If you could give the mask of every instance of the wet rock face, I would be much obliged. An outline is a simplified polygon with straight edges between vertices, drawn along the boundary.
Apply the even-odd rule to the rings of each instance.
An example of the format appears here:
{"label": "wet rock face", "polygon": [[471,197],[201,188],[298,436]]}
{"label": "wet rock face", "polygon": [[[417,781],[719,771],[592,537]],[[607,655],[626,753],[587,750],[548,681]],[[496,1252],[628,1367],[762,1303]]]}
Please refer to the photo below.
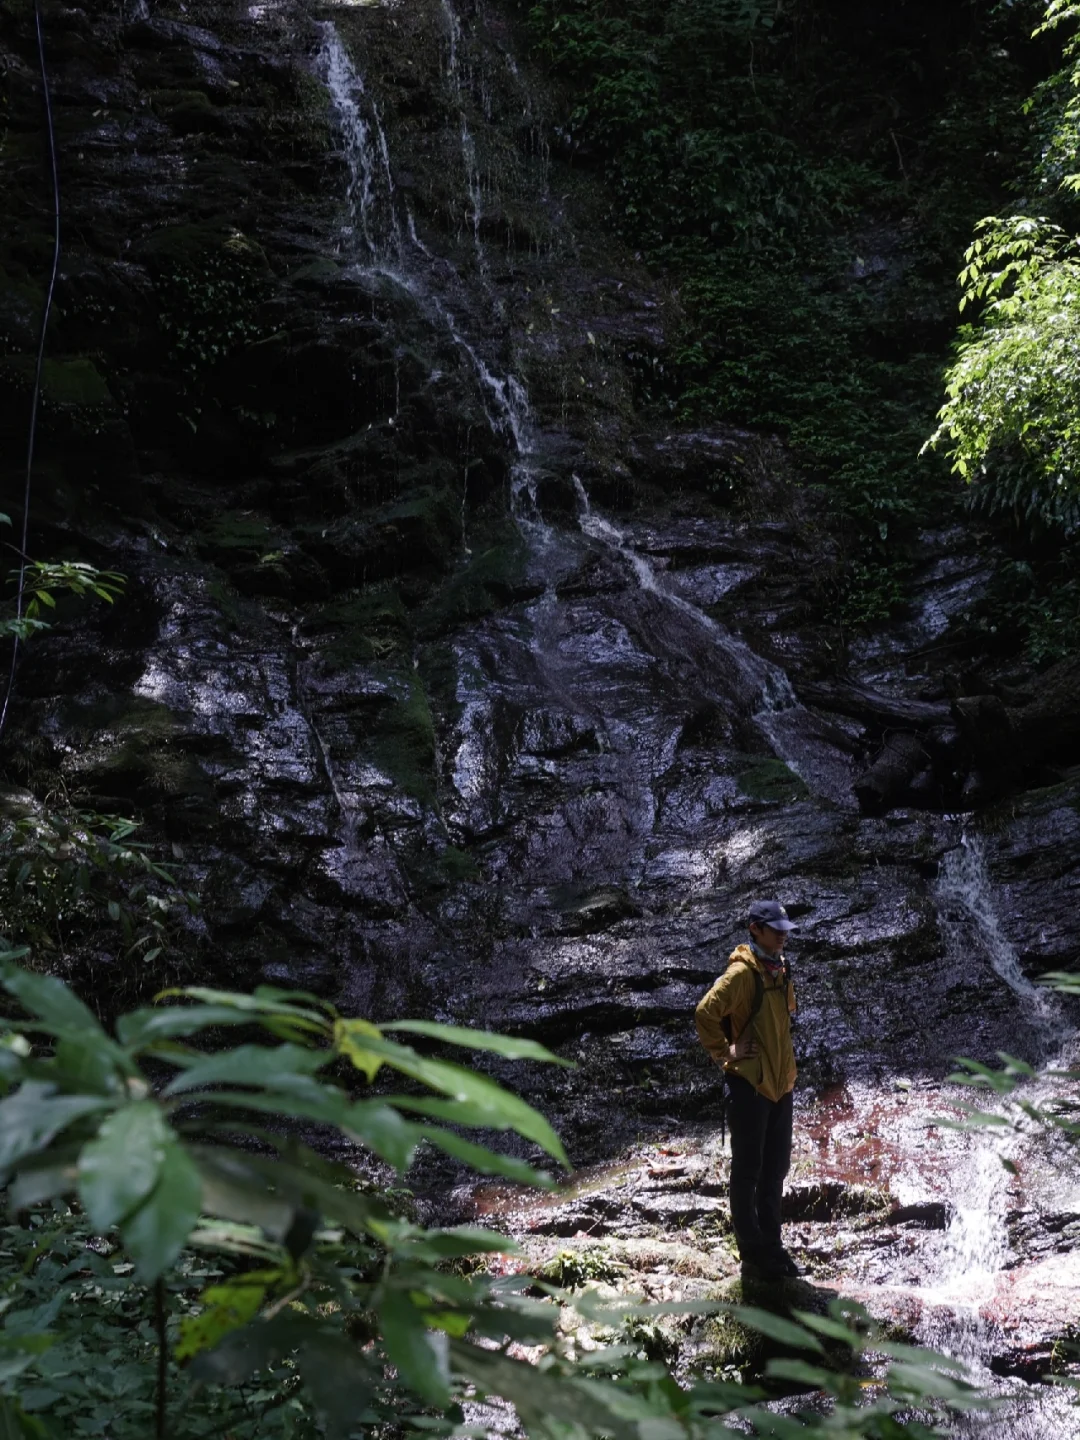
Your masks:
{"label": "wet rock face", "polygon": [[[580,1163],[671,1117],[718,1117],[717,1076],[695,1043],[691,1011],[741,938],[747,901],[775,893],[797,918],[798,1056],[804,1092],[942,1078],[956,1054],[1044,1053],[1042,1022],[1001,968],[1010,950],[1033,972],[1076,959],[1068,915],[1080,858],[1076,776],[1064,769],[986,812],[980,866],[942,896],[937,870],[962,841],[978,750],[951,700],[987,695],[949,648],[990,572],[955,530],[922,537],[910,615],[868,638],[842,637],[822,621],[822,591],[839,551],[776,441],[722,426],[686,434],[640,404],[634,357],[662,352],[670,297],[596,226],[596,182],[558,156],[555,107],[526,61],[511,12],[441,3],[330,8],[319,20],[293,6],[151,0],[146,7],[70,8],[49,21],[49,64],[58,112],[65,243],[48,347],[32,515],[33,553],[78,555],[126,572],[129,597],[110,612],[74,611],[22,661],[6,764],[90,807],[143,814],[205,901],[197,952],[221,978],[305,986],[372,1015],[422,1013],[538,1034],[581,1062],[573,1074],[514,1076],[562,1125]],[[29,10],[4,0],[12,219],[0,244],[0,418],[4,494],[16,494],[49,240],[41,117]],[[860,809],[866,774],[895,752],[887,783]]]}

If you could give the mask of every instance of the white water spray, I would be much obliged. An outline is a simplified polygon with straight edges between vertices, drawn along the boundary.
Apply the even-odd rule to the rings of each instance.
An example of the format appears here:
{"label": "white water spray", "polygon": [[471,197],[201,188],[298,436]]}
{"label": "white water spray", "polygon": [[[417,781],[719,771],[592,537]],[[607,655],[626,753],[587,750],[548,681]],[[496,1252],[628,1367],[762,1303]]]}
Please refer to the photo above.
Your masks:
{"label": "white water spray", "polygon": [[962,947],[965,957],[974,949],[984,955],[999,978],[1022,1000],[1029,1019],[1049,1045],[1064,1040],[1067,1027],[1060,1006],[1051,994],[1027,978],[1022,969],[1015,949],[1002,932],[995,908],[992,884],[982,839],[964,834],[960,845],[946,855],[941,865],[936,892],[937,902],[944,922],[943,929],[951,944]]}
{"label": "white water spray", "polygon": [[329,21],[322,24],[323,41],[317,61],[336,113],[350,176],[348,190],[350,222],[342,231],[343,248],[349,249],[358,244],[365,250],[367,260],[383,266],[401,257],[401,238],[397,218],[388,144],[376,103],[367,93],[362,77],[353,65],[335,26]]}
{"label": "white water spray", "polygon": [[[920,1290],[926,1301],[951,1313],[951,1319],[939,1327],[936,1343],[975,1363],[985,1351],[985,1325],[980,1311],[992,1298],[1009,1258],[1006,1216],[1009,1201],[1006,1164],[1010,1164],[1024,1141],[1011,1127],[995,1125],[974,1133],[968,1163],[953,1173],[952,1215],[945,1235],[937,1278]],[[941,866],[935,894],[942,928],[951,957],[970,968],[983,959],[1017,998],[1017,1012],[1041,1040],[1044,1055],[1057,1055],[1069,1032],[1062,1009],[1051,994],[1031,982],[1024,973],[1015,949],[1003,932],[995,909],[993,887],[982,839],[964,835],[959,846],[947,854]],[[1014,1098],[1036,1106],[1050,1098],[1053,1083],[1038,1075],[1013,1094]],[[1004,1117],[988,1098],[984,1110]]]}

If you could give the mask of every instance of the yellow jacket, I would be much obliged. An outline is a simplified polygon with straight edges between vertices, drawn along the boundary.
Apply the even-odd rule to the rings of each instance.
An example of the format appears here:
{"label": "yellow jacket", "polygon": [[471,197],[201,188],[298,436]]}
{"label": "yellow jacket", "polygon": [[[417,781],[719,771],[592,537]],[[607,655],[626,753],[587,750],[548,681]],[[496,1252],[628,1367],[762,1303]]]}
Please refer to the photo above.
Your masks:
{"label": "yellow jacket", "polygon": [[[741,1076],[769,1100],[776,1101],[793,1089],[797,1077],[791,1036],[790,1015],[796,1010],[794,985],[781,977],[773,981],[748,944],[741,944],[730,956],[727,969],[697,1005],[695,1018],[699,1038],[709,1054],[729,1072]],[[733,1061],[728,1058],[730,1042],[722,1027],[722,1020],[729,1016],[732,1038],[737,1041],[747,1025],[756,990],[754,971],[761,975],[764,986],[761,1006],[752,1022],[752,1033],[758,1047],[757,1055]]]}

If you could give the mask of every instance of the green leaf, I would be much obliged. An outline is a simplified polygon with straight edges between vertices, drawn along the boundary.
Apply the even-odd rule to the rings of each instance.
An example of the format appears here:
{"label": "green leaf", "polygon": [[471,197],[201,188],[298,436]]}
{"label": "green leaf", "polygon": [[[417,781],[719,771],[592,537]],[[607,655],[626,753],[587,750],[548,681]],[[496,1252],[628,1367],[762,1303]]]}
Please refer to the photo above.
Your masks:
{"label": "green leaf", "polygon": [[533,1170],[526,1162],[513,1157],[499,1154],[451,1132],[430,1127],[422,1127],[419,1132],[428,1142],[452,1157],[464,1162],[482,1174],[500,1175],[523,1185],[549,1190],[555,1188],[555,1182],[547,1172]]}
{"label": "green leaf", "polygon": [[[527,1431],[531,1426],[548,1430],[551,1420],[566,1423],[574,1434],[586,1433],[608,1435],[617,1440],[685,1440],[686,1432],[680,1421],[651,1405],[645,1397],[609,1382],[565,1377],[509,1357],[497,1350],[485,1350],[462,1341],[451,1341],[451,1368],[475,1384],[482,1393],[499,1395],[515,1406]],[[711,1436],[723,1435],[722,1429],[711,1429]]]}
{"label": "green leaf", "polygon": [[367,1146],[382,1159],[393,1166],[399,1173],[403,1173],[410,1167],[417,1146],[422,1136],[419,1128],[404,1120],[389,1104],[375,1101],[364,1101],[351,1104],[343,1118],[343,1127],[348,1134]]}
{"label": "green leaf", "polygon": [[211,1350],[197,1355],[191,1365],[191,1374],[195,1379],[228,1386],[241,1385],[255,1372],[293,1352],[307,1339],[310,1328],[318,1323],[289,1309],[268,1320],[258,1320],[230,1333]]}
{"label": "green leaf", "polygon": [[265,1022],[276,1019],[286,1021],[300,1032],[329,1033],[327,1016],[318,1011],[280,1000],[276,991],[267,988],[258,990],[252,995],[203,987],[192,986],[166,989],[157,997],[184,996],[208,1005],[234,1009],[245,1014],[249,1020]]}
{"label": "green leaf", "polygon": [[368,1400],[379,1388],[379,1377],[370,1362],[346,1336],[324,1325],[310,1327],[297,1356],[297,1367],[329,1440],[346,1440],[358,1434],[370,1434],[384,1416],[368,1407]]}
{"label": "green leaf", "polygon": [[116,1026],[118,1037],[126,1045],[136,1050],[159,1041],[188,1037],[210,1027],[248,1025],[252,1023],[251,1016],[230,1006],[192,1006],[138,1009],[119,1018]]}
{"label": "green leaf", "polygon": [[383,1340],[388,1356],[406,1383],[429,1404],[443,1406],[449,1404],[451,1398],[447,1336],[444,1332],[427,1330],[421,1313],[408,1296],[399,1291],[390,1290],[378,1308]]}
{"label": "green leaf", "polygon": [[822,1344],[815,1336],[801,1326],[771,1312],[752,1306],[731,1306],[730,1311],[741,1323],[782,1344],[819,1353],[824,1353]]}
{"label": "green leaf", "polygon": [[813,1366],[804,1361],[790,1358],[775,1358],[767,1362],[765,1372],[767,1376],[794,1381],[800,1384],[806,1384],[822,1390],[831,1390],[836,1377],[821,1367]]}
{"label": "green leaf", "polygon": [[13,1094],[0,1101],[0,1172],[6,1171],[29,1155],[42,1150],[64,1129],[75,1120],[108,1108],[109,1102],[101,1097],[56,1095],[54,1085],[36,1081],[27,1081]]}
{"label": "green leaf", "polygon": [[450,1229],[428,1230],[421,1232],[407,1253],[412,1257],[415,1247],[424,1252],[425,1258],[440,1259],[451,1259],[485,1253],[520,1254],[521,1248],[514,1239],[482,1228],[462,1226]]}
{"label": "green leaf", "polygon": [[64,1036],[57,1044],[51,1068],[66,1091],[87,1092],[114,1098],[124,1092],[123,1074],[133,1074],[134,1068],[129,1058],[120,1047],[109,1041],[103,1044],[98,1038],[84,1033]]}
{"label": "green leaf", "polygon": [[287,1236],[298,1210],[313,1209],[345,1226],[361,1237],[371,1233],[385,1235],[389,1213],[379,1200],[336,1185],[307,1166],[302,1168],[271,1156],[240,1152],[222,1147],[199,1145],[190,1147],[204,1179],[204,1207],[207,1212],[228,1219],[259,1225],[280,1242]]}
{"label": "green leaf", "polygon": [[264,1084],[274,1088],[280,1086],[287,1074],[310,1076],[334,1059],[331,1052],[288,1044],[276,1046],[242,1045],[233,1049],[183,1062],[187,1067],[168,1084],[162,1093],[167,1098],[209,1085],[230,1084],[253,1086]]}
{"label": "green leaf", "polygon": [[253,1320],[261,1309],[269,1290],[279,1284],[285,1272],[278,1270],[253,1270],[231,1278],[223,1284],[210,1286],[198,1297],[202,1308],[198,1314],[182,1316],[180,1323],[180,1336],[174,1351],[177,1361],[186,1361],[217,1344],[228,1334]]}
{"label": "green leaf", "polygon": [[103,1124],[96,1138],[85,1146],[79,1160],[79,1195],[93,1226],[101,1232],[119,1223],[155,1189],[162,1171],[169,1133],[161,1110],[154,1101],[142,1100],[126,1106],[112,1114]]}
{"label": "green leaf", "polygon": [[64,1033],[85,1033],[108,1043],[108,1037],[91,1011],[64,983],[55,977],[37,974],[22,968],[10,961],[0,958],[0,984],[21,1003],[28,1012]]}
{"label": "green leaf", "polygon": [[846,1344],[854,1348],[860,1346],[862,1342],[858,1333],[841,1320],[799,1310],[793,1310],[792,1315],[797,1321],[813,1331]]}
{"label": "green leaf", "polygon": [[80,1147],[75,1144],[61,1147],[59,1152],[52,1150],[24,1162],[10,1183],[7,1196],[9,1209],[13,1214],[58,1196],[74,1191],[77,1181],[77,1163]]}
{"label": "green leaf", "polygon": [[568,1068],[576,1068],[574,1062],[564,1059],[533,1040],[512,1037],[492,1032],[419,1020],[403,1020],[381,1025],[382,1032],[400,1031],[418,1034],[439,1041],[481,1051],[488,1051],[509,1059],[532,1060],[545,1063],[552,1063]]}
{"label": "green leaf", "polygon": [[0,1440],[49,1440],[50,1432],[38,1417],[26,1414],[17,1401],[6,1397],[0,1397]]}
{"label": "green leaf", "polygon": [[369,1022],[357,1019],[335,1022],[334,1033],[335,1046],[365,1077],[369,1084],[374,1080],[383,1063],[382,1058],[371,1049],[367,1041],[370,1037],[381,1038],[381,1031]]}
{"label": "green leaf", "polygon": [[157,1185],[148,1198],[121,1225],[121,1237],[135,1264],[136,1277],[144,1283],[152,1283],[174,1263],[184,1247],[200,1216],[203,1189],[201,1177],[196,1165],[175,1136],[167,1134],[164,1156]]}
{"label": "green leaf", "polygon": [[[362,1042],[365,1049],[399,1071],[457,1101],[470,1105],[473,1113],[485,1113],[489,1128],[514,1130],[523,1137],[534,1141],[566,1168],[570,1168],[562,1143],[546,1119],[522,1100],[482,1075],[451,1063],[420,1056],[412,1049],[378,1036],[365,1034]],[[336,1035],[348,1030],[349,1022],[339,1022]]]}
{"label": "green leaf", "polygon": [[188,1149],[198,1168],[203,1185],[202,1205],[206,1214],[225,1220],[256,1226],[277,1242],[281,1243],[291,1227],[295,1212],[295,1202],[291,1197],[276,1193],[268,1186],[264,1171],[252,1167],[251,1156],[230,1148],[205,1145],[193,1145]]}

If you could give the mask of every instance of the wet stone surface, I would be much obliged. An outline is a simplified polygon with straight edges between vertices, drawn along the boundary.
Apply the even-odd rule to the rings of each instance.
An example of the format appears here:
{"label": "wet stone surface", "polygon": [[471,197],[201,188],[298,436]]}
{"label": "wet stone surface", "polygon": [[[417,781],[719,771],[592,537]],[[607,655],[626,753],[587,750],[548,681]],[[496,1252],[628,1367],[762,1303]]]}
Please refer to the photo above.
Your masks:
{"label": "wet stone surface", "polygon": [[[558,155],[558,101],[524,55],[513,14],[494,5],[301,6],[158,0],[143,17],[69,5],[51,34],[67,221],[31,530],[32,553],[87,558],[128,575],[122,604],[68,612],[20,665],[3,782],[140,817],[204,901],[184,961],[227,983],[303,986],[371,1018],[419,1015],[541,1036],[578,1069],[489,1066],[553,1117],[583,1178],[570,1195],[536,1205],[460,1189],[460,1209],[510,1224],[539,1264],[602,1242],[618,1278],[660,1299],[713,1293],[736,1273],[725,1215],[717,1078],[693,1034],[693,1005],[725,965],[752,897],[778,895],[797,921],[799,1144],[788,1200],[792,1240],[817,1289],[852,1292],[909,1332],[971,1350],[1016,1385],[1036,1372],[1079,1307],[1077,1200],[1056,1157],[1020,1150],[1011,1182],[994,1151],[933,1121],[958,1099],[943,1083],[959,1054],[992,1063],[1000,1050],[1043,1064],[1076,1023],[1075,1007],[1039,1003],[1031,977],[1078,960],[1072,914],[1080,867],[1080,768],[1027,756],[1003,791],[988,783],[956,696],[1023,704],[1025,677],[968,668],[966,620],[993,568],[965,529],[928,531],[915,545],[909,611],[868,636],[842,634],[821,609],[822,574],[841,554],[779,442],[722,425],[690,432],[636,406],[630,353],[666,344],[670,296],[600,225],[597,179]],[[17,494],[44,232],[34,43],[26,11],[0,41],[15,149],[0,268],[0,482]],[[982,1221],[1008,1242],[967,1297],[957,1275]],[[898,731],[914,741],[915,765],[876,793],[863,783]],[[1021,1408],[1009,1421],[1008,1440],[1039,1433]],[[691,1326],[678,1344],[708,1349]]]}

